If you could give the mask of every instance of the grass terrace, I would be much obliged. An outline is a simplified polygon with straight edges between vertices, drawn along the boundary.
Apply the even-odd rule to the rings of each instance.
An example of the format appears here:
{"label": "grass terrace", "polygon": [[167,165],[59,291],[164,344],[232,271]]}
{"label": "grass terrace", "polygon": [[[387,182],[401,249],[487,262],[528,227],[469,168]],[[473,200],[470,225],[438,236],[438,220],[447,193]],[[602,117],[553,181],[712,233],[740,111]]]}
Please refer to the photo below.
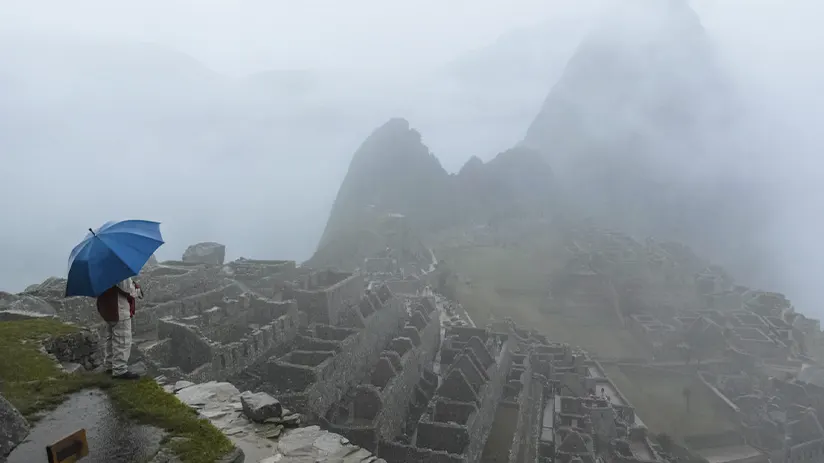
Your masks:
{"label": "grass terrace", "polygon": [[[665,433],[680,442],[691,436],[719,434],[739,429],[723,411],[709,389],[700,380],[697,376],[637,366],[604,365],[605,372],[632,404],[647,427],[655,433]],[[683,392],[686,388],[690,390],[690,403],[688,408]]]}
{"label": "grass terrace", "polygon": [[107,392],[115,404],[124,414],[140,423],[154,426],[167,431],[166,445],[186,463],[211,463],[231,451],[233,446],[226,436],[204,419],[199,419],[196,412],[165,391],[149,377],[136,381],[116,381],[105,375],[93,373],[68,374],[61,371],[57,364],[40,351],[42,341],[49,337],[73,332],[79,328],[53,319],[30,319],[0,322],[0,382],[0,393],[16,407],[31,421],[36,421],[42,412],[47,411],[62,403],[68,395],[84,389],[98,388]]}
{"label": "grass terrace", "polygon": [[602,310],[578,311],[571,313],[548,311],[546,306],[550,272],[562,259],[554,258],[550,252],[531,253],[523,249],[487,246],[466,247],[445,249],[438,252],[438,259],[458,276],[450,282],[454,295],[477,325],[484,326],[491,318],[502,319],[510,316],[517,324],[535,329],[555,341],[568,343],[600,356],[618,358],[648,358],[649,352],[627,329],[619,326],[612,311],[605,306]]}

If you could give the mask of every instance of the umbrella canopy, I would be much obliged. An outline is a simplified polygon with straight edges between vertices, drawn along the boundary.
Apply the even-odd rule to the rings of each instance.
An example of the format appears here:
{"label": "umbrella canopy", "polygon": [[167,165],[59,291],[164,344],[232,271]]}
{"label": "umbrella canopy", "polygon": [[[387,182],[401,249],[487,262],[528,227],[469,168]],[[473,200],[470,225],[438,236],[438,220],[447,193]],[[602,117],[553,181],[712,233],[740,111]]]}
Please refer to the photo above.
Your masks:
{"label": "umbrella canopy", "polygon": [[98,296],[122,280],[137,275],[151,256],[164,242],[161,235],[158,222],[139,220],[126,220],[118,222],[108,222],[96,230],[90,229],[84,240],[73,249],[69,258],[69,266],[65,296]]}

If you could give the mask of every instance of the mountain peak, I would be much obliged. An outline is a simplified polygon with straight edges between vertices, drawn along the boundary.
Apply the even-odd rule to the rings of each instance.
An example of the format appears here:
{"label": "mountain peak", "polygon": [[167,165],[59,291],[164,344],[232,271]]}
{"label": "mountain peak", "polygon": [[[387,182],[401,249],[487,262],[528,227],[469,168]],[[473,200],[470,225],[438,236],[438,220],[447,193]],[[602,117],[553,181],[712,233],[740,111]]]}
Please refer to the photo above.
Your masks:
{"label": "mountain peak", "polygon": [[393,118],[372,132],[355,153],[347,173],[341,185],[321,242],[321,247],[330,240],[333,234],[371,223],[375,217],[390,213],[399,213],[410,217],[412,221],[426,225],[429,221],[441,216],[424,210],[424,205],[437,204],[439,198],[445,194],[444,189],[449,176],[438,160],[423,143],[421,134],[410,126],[409,122],[402,118]]}
{"label": "mountain peak", "polygon": [[355,269],[375,249],[376,237],[386,218],[403,216],[409,236],[419,234],[423,236],[455,226],[487,223],[494,218],[545,215],[550,198],[554,196],[552,173],[544,158],[536,151],[521,146],[504,152],[486,164],[476,156],[471,157],[457,175],[451,175],[445,171],[438,160],[421,141],[421,136],[405,119],[394,118],[379,127],[367,138],[356,152],[338,193],[317,251],[310,261],[315,265],[333,263],[341,268]]}
{"label": "mountain peak", "polygon": [[539,114],[527,131],[524,144],[542,151],[550,157],[556,170],[571,162],[593,164],[591,159],[584,161],[578,157],[595,155],[624,159],[637,157],[652,165],[671,165],[673,160],[707,157],[708,142],[715,143],[715,138],[706,134],[720,131],[731,115],[732,103],[723,75],[698,17],[683,0],[628,0],[619,3],[581,43],[557,84],[550,91]]}
{"label": "mountain peak", "polygon": [[[524,145],[542,151],[548,158],[567,196],[575,200],[574,208],[586,211],[605,225],[639,236],[649,235],[687,242],[706,253],[717,255],[724,264],[735,267],[718,244],[742,237],[754,228],[752,202],[755,190],[743,195],[734,191],[750,187],[727,173],[728,166],[745,155],[735,144],[736,101],[698,17],[685,0],[627,0],[620,2],[582,42],[556,85],[552,88],[524,140]],[[723,212],[733,202],[741,214],[735,218]],[[714,178],[724,171],[723,181]]]}

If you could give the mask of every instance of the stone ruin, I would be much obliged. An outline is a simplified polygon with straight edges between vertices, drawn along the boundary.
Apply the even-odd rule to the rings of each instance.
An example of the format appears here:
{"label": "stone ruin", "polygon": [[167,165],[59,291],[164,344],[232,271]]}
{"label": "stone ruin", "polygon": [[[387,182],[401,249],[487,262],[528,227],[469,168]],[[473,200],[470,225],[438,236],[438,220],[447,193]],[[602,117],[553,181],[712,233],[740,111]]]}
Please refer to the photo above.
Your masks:
{"label": "stone ruin", "polygon": [[[150,265],[138,278],[147,294],[135,314],[133,357],[180,395],[195,383],[222,381],[232,383],[238,392],[245,414],[272,439],[280,435],[284,426],[319,425],[391,463],[504,461],[593,462],[596,455],[619,454],[617,440],[638,441],[619,461],[663,461],[659,459],[631,459],[638,448],[650,448],[644,439],[634,433],[632,407],[591,396],[599,380],[589,374],[592,363],[584,353],[521,329],[509,321],[478,329],[455,304],[428,290],[393,292],[388,283],[398,275],[390,274],[383,280],[373,274],[307,269],[289,261],[239,259],[225,264],[186,260]],[[61,283],[58,279],[32,289],[27,295],[42,299],[66,320],[91,324],[99,323],[88,299],[59,297]],[[64,356],[61,361],[83,363],[92,368],[99,359]],[[570,419],[563,403],[574,404],[582,418]],[[425,282],[425,273],[410,276]]]}
{"label": "stone ruin", "polygon": [[[244,292],[235,299],[225,299],[212,307],[193,314],[178,317],[168,316],[156,320],[156,341],[145,343],[144,355],[156,365],[166,365],[161,370],[164,375],[199,382],[226,378],[238,373],[273,351],[288,346],[295,338],[302,320],[295,301],[271,301]],[[136,321],[148,321],[148,315]]]}
{"label": "stone ruin", "polygon": [[586,317],[586,323],[622,324],[650,351],[656,361],[669,361],[723,358],[727,350],[732,349],[782,367],[798,369],[802,363],[824,355],[824,340],[819,321],[796,312],[791,303],[783,294],[750,289],[737,284],[724,270],[698,257],[687,247],[678,243],[660,242],[650,239],[642,244],[622,234],[590,227],[571,230],[566,245],[569,257],[565,265],[550,276],[545,307],[548,312],[563,312],[566,317]]}

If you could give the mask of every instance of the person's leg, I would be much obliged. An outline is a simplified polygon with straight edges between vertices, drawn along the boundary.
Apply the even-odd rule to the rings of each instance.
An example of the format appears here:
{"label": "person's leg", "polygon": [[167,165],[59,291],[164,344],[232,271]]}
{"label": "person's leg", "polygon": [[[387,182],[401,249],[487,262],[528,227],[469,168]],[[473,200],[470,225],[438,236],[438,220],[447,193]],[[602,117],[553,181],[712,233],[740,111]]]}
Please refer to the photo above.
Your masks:
{"label": "person's leg", "polygon": [[132,336],[131,327],[131,319],[127,318],[116,323],[113,329],[113,337],[112,376],[121,376],[128,373],[128,361],[131,349]]}
{"label": "person's leg", "polygon": [[106,335],[104,345],[104,356],[103,367],[105,371],[112,371],[113,344],[113,332],[116,322],[106,322]]}

